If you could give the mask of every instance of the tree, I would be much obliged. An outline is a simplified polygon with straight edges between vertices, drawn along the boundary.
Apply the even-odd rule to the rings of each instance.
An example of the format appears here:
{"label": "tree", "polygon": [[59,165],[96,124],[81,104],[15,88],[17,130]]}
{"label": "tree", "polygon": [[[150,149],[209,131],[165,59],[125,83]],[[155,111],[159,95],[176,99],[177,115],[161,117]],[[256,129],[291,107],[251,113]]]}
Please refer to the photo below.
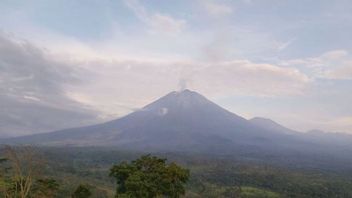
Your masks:
{"label": "tree", "polygon": [[38,179],[35,184],[34,186],[34,190],[36,197],[41,198],[51,198],[55,197],[56,194],[59,189],[59,185],[56,180],[52,179]]}
{"label": "tree", "polygon": [[55,180],[51,179],[41,179],[41,173],[43,169],[44,165],[44,160],[34,147],[26,146],[18,146],[14,147],[6,146],[0,149],[0,154],[5,157],[0,157],[0,198],[4,197],[15,198],[43,197],[48,198],[53,197],[58,189],[59,185]]}
{"label": "tree", "polygon": [[174,163],[167,164],[165,159],[158,158],[150,155],[145,155],[136,160],[132,161],[131,163],[123,162],[118,165],[113,166],[110,171],[110,176],[115,178],[117,183],[116,193],[116,197],[141,197],[152,198],[160,196],[175,198],[179,197],[185,193],[184,185],[189,180],[189,170],[183,168]]}
{"label": "tree", "polygon": [[14,147],[6,146],[3,150],[4,159],[7,161],[2,160],[2,167],[5,174],[3,179],[6,183],[5,188],[6,193],[11,197],[16,197],[25,198],[29,197],[30,193],[32,192],[32,188],[42,169],[43,162],[40,156],[36,150],[32,147],[28,146],[22,146]]}
{"label": "tree", "polygon": [[79,185],[75,191],[72,195],[72,198],[89,198],[92,194],[89,188],[89,186],[85,185],[81,185],[83,184]]}
{"label": "tree", "polygon": [[9,181],[7,175],[8,169],[9,168],[5,165],[8,160],[5,158],[0,158],[0,164],[2,168],[0,170],[0,198],[4,197],[6,198],[11,196],[11,195],[9,191],[10,185],[11,185]]}

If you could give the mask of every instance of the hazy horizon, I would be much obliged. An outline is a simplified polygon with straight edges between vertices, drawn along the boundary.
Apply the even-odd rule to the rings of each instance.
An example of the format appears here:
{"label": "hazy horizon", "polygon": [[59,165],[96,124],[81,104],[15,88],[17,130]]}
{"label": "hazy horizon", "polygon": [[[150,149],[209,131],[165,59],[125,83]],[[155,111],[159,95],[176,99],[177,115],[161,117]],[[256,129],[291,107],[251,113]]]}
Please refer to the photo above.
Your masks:
{"label": "hazy horizon", "polygon": [[22,135],[96,123],[120,117],[140,108],[172,91],[188,88],[201,94],[230,111],[246,118],[261,117],[268,118],[294,130],[303,131],[318,129],[329,132],[352,133],[352,45],[349,41],[352,33],[352,2],[343,0],[333,1],[301,1],[299,5],[296,1],[258,0],[219,1],[203,0],[166,2],[153,0],[149,1],[128,0],[114,1],[105,0],[84,2],[67,0],[46,2],[41,0],[29,1],[5,0],[0,3],[0,88],[0,132],[2,136]]}

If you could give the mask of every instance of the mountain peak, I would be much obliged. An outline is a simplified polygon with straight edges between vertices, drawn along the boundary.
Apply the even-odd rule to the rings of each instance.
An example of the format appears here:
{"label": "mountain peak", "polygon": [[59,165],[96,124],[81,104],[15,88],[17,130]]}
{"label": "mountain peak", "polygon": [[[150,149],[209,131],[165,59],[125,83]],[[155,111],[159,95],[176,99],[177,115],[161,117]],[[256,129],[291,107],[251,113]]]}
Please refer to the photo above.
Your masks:
{"label": "mountain peak", "polygon": [[179,94],[185,94],[196,93],[198,93],[189,89],[184,89],[179,91],[174,91]]}
{"label": "mountain peak", "polygon": [[196,95],[204,97],[202,95],[195,91],[193,91],[189,89],[182,89],[184,90],[170,92],[170,93],[166,95],[182,96],[191,95]]}
{"label": "mountain peak", "polygon": [[194,91],[188,90],[190,89],[184,89],[186,90],[178,91],[174,91],[162,97],[150,104],[144,107],[143,109],[153,109],[168,108],[172,108],[176,109],[181,108],[181,109],[185,108],[189,108],[197,106],[202,106],[208,104],[214,104],[206,98],[200,94]]}

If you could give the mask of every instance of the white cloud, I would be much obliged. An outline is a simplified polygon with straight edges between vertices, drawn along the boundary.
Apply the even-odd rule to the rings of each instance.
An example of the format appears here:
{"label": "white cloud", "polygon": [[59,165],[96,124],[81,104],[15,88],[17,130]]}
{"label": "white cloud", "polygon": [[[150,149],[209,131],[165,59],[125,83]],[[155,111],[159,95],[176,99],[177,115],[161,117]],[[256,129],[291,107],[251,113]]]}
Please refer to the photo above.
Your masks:
{"label": "white cloud", "polygon": [[326,78],[335,79],[352,80],[352,61],[348,61],[348,62],[343,63],[338,67],[334,69],[328,70],[325,73]]}
{"label": "white cloud", "polygon": [[176,20],[173,18],[169,16],[160,14],[161,13],[156,13],[150,17],[149,22],[150,26],[155,30],[170,33],[180,33],[185,26],[186,25],[186,21],[184,20]]}
{"label": "white cloud", "polygon": [[103,117],[118,117],[144,105],[173,90],[177,90],[180,85],[198,91],[206,96],[213,97],[219,95],[245,95],[270,97],[302,94],[310,83],[310,79],[306,75],[291,67],[282,67],[272,64],[255,63],[249,60],[229,58],[225,60],[221,58],[210,61],[190,60],[184,57],[170,59],[168,56],[152,57],[145,58],[145,54],[131,54],[126,56],[122,53],[107,50],[101,46],[90,45],[61,38],[61,45],[47,44],[47,50],[51,52],[51,60],[56,60],[70,68],[74,75],[84,83],[66,83],[63,92],[65,96],[77,102],[104,111]]}
{"label": "white cloud", "polygon": [[217,16],[221,16],[228,15],[233,13],[233,8],[231,6],[223,4],[217,3],[215,1],[205,0],[206,1],[201,1],[202,4],[205,9],[210,15]]}
{"label": "white cloud", "polygon": [[144,6],[137,0],[125,0],[126,5],[132,10],[139,19],[147,25],[149,26],[151,34],[152,33],[160,33],[175,34],[179,33],[184,29],[186,25],[186,21],[182,19],[176,19],[168,15],[159,13],[152,13],[148,12]]}
{"label": "white cloud", "polygon": [[324,69],[322,69],[322,76],[326,78],[333,79],[335,79],[352,80],[352,57],[347,51],[343,50],[334,50],[336,51],[331,51],[324,54],[320,57],[319,57],[322,63]]}
{"label": "white cloud", "polygon": [[[102,29],[102,37],[85,38],[81,28],[72,28],[72,23],[63,24],[60,16],[49,17],[52,13],[50,9],[57,10],[54,5],[44,13],[41,5],[31,4],[29,13],[28,6],[22,5],[20,9],[15,8],[0,19],[3,28],[31,40],[33,50],[27,50],[20,41],[13,54],[20,54],[16,56],[7,56],[6,61],[11,60],[12,67],[4,67],[5,53],[0,51],[0,94],[15,95],[20,102],[34,104],[42,103],[55,108],[74,109],[82,107],[82,104],[89,105],[105,112],[104,117],[120,116],[144,105],[164,94],[179,87],[187,87],[198,91],[211,98],[215,96],[249,95],[254,96],[293,96],[288,98],[304,98],[312,92],[322,92],[322,90],[311,90],[305,92],[306,88],[317,82],[310,79],[352,79],[351,54],[345,50],[334,50],[318,56],[267,64],[250,60],[268,60],[273,61],[280,51],[287,49],[294,40],[282,40],[281,36],[296,28],[295,23],[283,24],[270,20],[263,24],[255,14],[238,12],[240,17],[255,16],[244,22],[234,15],[239,11],[246,9],[255,13],[257,8],[249,6],[256,2],[252,0],[243,0],[238,2],[210,0],[198,0],[196,6],[188,4],[190,8],[177,10],[179,18],[165,10],[157,4],[145,6],[137,0],[125,0],[126,8],[132,10],[131,14],[137,16],[137,21],[128,19],[123,7],[118,8],[109,3],[103,12],[113,8],[115,12],[102,21],[108,26]],[[304,106],[302,112],[297,113],[297,117],[302,118],[286,119],[298,126],[306,120],[315,120],[315,116],[308,117],[303,101],[299,104]],[[348,91],[336,85],[332,90],[341,92],[341,96],[348,96]],[[297,40],[297,45],[293,46],[293,51],[303,41],[299,34],[294,36]],[[293,113],[274,106],[278,109],[276,115],[286,112]],[[347,105],[336,102],[339,109]],[[320,126],[320,121],[308,126]],[[326,98],[337,98],[332,95],[326,94]],[[321,107],[312,107],[312,113]],[[272,24],[279,24],[273,28],[267,28]],[[317,45],[318,50],[326,45]],[[251,111],[246,105],[244,111]],[[21,61],[26,64],[13,64]],[[12,109],[20,106],[13,104]],[[72,34],[73,29],[80,30]],[[7,47],[5,51],[15,49]],[[302,55],[307,52],[302,48]],[[91,15],[82,18],[90,19]],[[327,118],[322,122],[329,123]],[[261,108],[255,104],[253,108]],[[337,109],[334,115],[339,113]],[[329,119],[334,120],[333,115]]]}
{"label": "white cloud", "polygon": [[305,68],[311,77],[316,78],[322,78],[336,80],[352,80],[352,57],[348,51],[344,50],[332,50],[334,51],[329,51],[320,55],[320,56],[308,58],[301,59],[297,59],[285,61],[280,64],[298,67],[302,66],[304,70]]}
{"label": "white cloud", "polygon": [[277,42],[277,49],[279,52],[284,50],[292,44],[295,40],[296,39],[291,39],[285,42]]}
{"label": "white cloud", "polygon": [[348,131],[352,133],[351,128],[352,130],[352,116],[346,116],[344,117],[339,117],[332,120],[329,124],[330,130],[338,130],[338,132],[348,132]]}
{"label": "white cloud", "polygon": [[329,51],[323,54],[319,57],[320,59],[329,61],[332,60],[338,60],[347,56],[348,54],[348,52],[344,50],[332,50],[334,51]]}
{"label": "white cloud", "polygon": [[293,68],[284,68],[270,64],[260,64],[245,60],[235,60],[223,62],[215,63],[200,71],[201,75],[197,75],[196,79],[200,76],[204,75],[198,85],[210,83],[215,83],[212,85],[208,85],[209,90],[221,90],[228,93],[249,95],[264,96],[294,95],[303,93],[303,92],[310,80],[306,75]]}
{"label": "white cloud", "polygon": [[96,73],[91,82],[81,86],[71,87],[69,91],[71,97],[76,100],[103,110],[108,114],[122,115],[130,111],[135,108],[139,108],[159,97],[171,91],[176,90],[180,83],[187,84],[187,88],[189,88],[211,97],[217,95],[243,95],[266,96],[266,97],[302,94],[310,81],[305,75],[293,68],[283,68],[275,65],[254,63],[247,60],[236,60],[224,62],[215,62],[211,63],[192,61],[184,61],[172,62],[166,60],[154,61],[139,59],[133,60],[101,60],[98,62],[86,62],[84,67]]}

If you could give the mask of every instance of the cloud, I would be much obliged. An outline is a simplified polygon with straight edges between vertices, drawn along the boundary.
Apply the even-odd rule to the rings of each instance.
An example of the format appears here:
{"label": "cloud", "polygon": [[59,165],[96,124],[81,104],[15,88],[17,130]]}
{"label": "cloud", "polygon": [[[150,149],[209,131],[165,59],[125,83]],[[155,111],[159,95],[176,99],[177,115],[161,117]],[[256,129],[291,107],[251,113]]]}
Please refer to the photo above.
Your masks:
{"label": "cloud", "polygon": [[300,66],[307,70],[313,78],[320,78],[334,80],[352,80],[352,57],[348,51],[344,50],[333,50],[324,53],[316,57],[313,57],[301,59],[296,59],[282,62],[283,65],[288,65],[296,67]]}
{"label": "cloud", "polygon": [[234,95],[271,96],[293,95],[302,94],[310,81],[308,77],[294,68],[283,68],[275,65],[255,63],[248,60],[233,60],[223,62],[213,63],[204,67],[195,74],[193,81],[199,89],[203,89],[207,92],[218,92],[222,94],[226,93]]}
{"label": "cloud", "polygon": [[334,50],[336,51],[331,51],[324,54],[320,57],[319,58],[321,61],[324,69],[322,69],[322,76],[329,79],[351,80],[352,80],[352,57],[347,51],[343,50]]}
{"label": "cloud", "polygon": [[[303,73],[292,67],[272,64],[258,63],[245,59],[236,59],[229,56],[225,58],[212,58],[212,60],[190,60],[184,57],[170,59],[166,56],[151,56],[147,58],[139,53],[126,56],[122,53],[114,53],[99,46],[84,44],[76,41],[60,39],[62,45],[46,45],[47,49],[39,47],[30,42],[2,36],[3,44],[1,61],[13,66],[2,68],[1,76],[6,76],[1,78],[8,85],[1,87],[23,87],[4,92],[8,95],[12,94],[20,103],[24,101],[50,108],[58,108],[62,111],[72,110],[73,112],[81,112],[81,115],[92,115],[86,108],[93,108],[102,112],[99,116],[105,119],[111,119],[122,116],[145,105],[163,95],[180,87],[186,87],[195,90],[211,98],[226,95],[246,95],[264,97],[271,97],[299,95],[305,92],[310,83],[310,79]],[[60,114],[55,116],[47,116],[43,122],[49,123],[50,127],[55,126],[53,122]],[[10,113],[16,115],[28,115],[27,113]],[[21,120],[31,120],[24,116]],[[21,61],[26,64],[20,64],[15,61]],[[87,117],[80,121],[89,120]],[[14,49],[11,53],[8,49]],[[65,114],[65,118],[71,117]],[[32,107],[31,112],[35,111]]]}
{"label": "cloud", "polygon": [[352,134],[352,117],[350,116],[339,116],[323,115],[319,114],[321,115],[316,115],[315,114],[314,119],[299,120],[302,119],[304,118],[297,119],[303,123],[308,126],[308,130],[313,129],[320,129],[324,131],[331,132],[347,133]]}
{"label": "cloud", "polygon": [[296,39],[291,39],[285,42],[277,42],[277,50],[280,52],[284,50],[290,46],[295,40]]}
{"label": "cloud", "polygon": [[179,81],[178,87],[180,92],[181,91],[187,89],[187,83],[188,83],[187,79],[183,78],[182,77]]}
{"label": "cloud", "polygon": [[92,122],[96,119],[96,112],[85,107],[66,96],[66,92],[65,85],[78,83],[80,81],[76,75],[76,71],[69,64],[56,60],[46,49],[42,49],[25,40],[21,40],[11,35],[0,32],[0,102],[1,106],[0,119],[0,135],[6,135],[11,136],[25,134],[35,132],[41,132],[53,130],[85,124]]}
{"label": "cloud", "polygon": [[331,70],[327,70],[325,73],[325,75],[327,78],[334,79],[348,80],[352,80],[352,61],[349,61],[342,64],[337,68]]}
{"label": "cloud", "polygon": [[130,59],[126,60],[101,60],[98,62],[86,62],[84,67],[96,72],[92,80],[88,83],[71,90],[71,97],[79,102],[94,106],[112,115],[122,115],[131,111],[129,110],[141,107],[163,95],[173,90],[177,90],[179,86],[184,87],[187,81],[187,87],[210,97],[218,95],[245,95],[270,97],[303,94],[307,85],[311,82],[309,78],[294,68],[288,68],[280,67],[275,65],[254,63],[247,60],[237,60],[211,63],[194,61],[177,61],[157,60]]}
{"label": "cloud", "polygon": [[125,4],[133,11],[138,18],[139,19],[148,26],[149,26],[151,34],[152,33],[160,33],[175,34],[179,33],[184,29],[186,25],[186,21],[182,19],[176,19],[168,15],[159,13],[152,13],[148,12],[144,6],[137,0],[125,0]]}
{"label": "cloud", "polygon": [[330,131],[331,130],[338,130],[338,132],[347,132],[347,131],[351,132],[352,126],[352,116],[346,116],[344,117],[340,117],[336,118],[329,122]]}
{"label": "cloud", "polygon": [[[275,101],[281,98],[282,102],[276,102],[265,111],[278,110],[267,117],[292,113],[292,109],[284,110],[284,106],[292,106],[291,100],[300,99],[296,107],[302,109],[295,118],[285,119],[299,127],[306,120],[316,120],[316,115],[307,117],[308,108],[313,112],[331,115],[350,114],[348,103],[351,91],[348,87],[352,78],[351,57],[347,40],[349,30],[345,23],[346,16],[351,16],[347,10],[330,10],[334,15],[327,18],[325,12],[304,13],[299,17],[291,17],[290,12],[285,12],[283,18],[279,18],[272,12],[267,15],[261,11],[276,8],[266,4],[258,4],[253,0],[230,1],[202,0],[191,3],[183,1],[175,7],[165,6],[147,1],[124,0],[125,6],[112,1],[95,4],[88,4],[74,14],[66,13],[67,7],[65,2],[44,5],[36,3],[28,3],[10,4],[2,6],[3,15],[0,19],[1,27],[24,37],[30,41],[21,40],[9,35],[0,34],[0,128],[4,129],[5,123],[12,123],[7,129],[19,126],[16,130],[20,135],[26,127],[34,132],[71,125],[74,121],[81,122],[92,118],[91,106],[102,111],[105,118],[115,118],[137,109],[169,91],[184,87],[196,90],[213,99],[228,97],[233,101],[241,95],[254,96],[256,103],[243,105],[243,114],[262,108],[268,104],[257,105],[263,100]],[[328,52],[315,56],[277,62],[277,57],[302,56],[324,50]],[[77,15],[82,15],[71,23],[64,20]],[[318,106],[312,105],[327,100],[331,100],[328,108],[325,103]],[[341,46],[342,49],[328,51],[334,46]],[[237,112],[236,105],[234,101],[230,106]],[[291,8],[296,6],[290,3],[283,7]],[[311,16],[311,20],[305,20],[304,14]],[[312,127],[320,126],[321,123],[312,123]],[[334,120],[334,115],[323,121]],[[328,109],[326,112],[321,113],[319,109]],[[318,95],[312,99],[308,98],[313,94]],[[307,106],[307,99],[311,101]]]}
{"label": "cloud", "polygon": [[348,52],[344,50],[332,50],[334,51],[329,51],[323,54],[319,57],[320,59],[329,61],[332,60],[338,60],[347,56],[348,54]]}
{"label": "cloud", "polygon": [[150,26],[155,30],[170,33],[180,33],[185,26],[186,24],[187,23],[183,20],[176,20],[169,16],[157,13],[153,15],[152,15],[149,21]]}
{"label": "cloud", "polygon": [[41,49],[24,40],[19,40],[4,34],[0,34],[0,59],[1,63],[0,68],[0,75],[2,83],[1,85],[2,93],[7,94],[15,95],[19,96],[19,94],[35,95],[39,98],[45,98],[48,96],[60,94],[62,91],[62,84],[67,83],[71,83],[76,80],[74,77],[73,71],[61,63],[50,58],[43,48]]}
{"label": "cloud", "polygon": [[222,23],[215,23],[214,29],[205,40],[204,38],[201,46],[200,51],[206,60],[213,61],[221,61],[235,59],[242,59],[245,57],[249,59],[266,60],[277,57],[279,53],[290,47],[290,46],[295,40],[294,38],[286,40],[277,39],[274,35],[264,31],[259,31],[254,27],[245,27],[245,28],[227,25],[222,25]]}
{"label": "cloud", "polygon": [[233,13],[233,8],[231,6],[223,4],[217,3],[214,2],[216,1],[212,1],[204,0],[206,1],[201,1],[201,3],[207,12],[208,13],[211,15],[216,16],[222,16],[229,15]]}

